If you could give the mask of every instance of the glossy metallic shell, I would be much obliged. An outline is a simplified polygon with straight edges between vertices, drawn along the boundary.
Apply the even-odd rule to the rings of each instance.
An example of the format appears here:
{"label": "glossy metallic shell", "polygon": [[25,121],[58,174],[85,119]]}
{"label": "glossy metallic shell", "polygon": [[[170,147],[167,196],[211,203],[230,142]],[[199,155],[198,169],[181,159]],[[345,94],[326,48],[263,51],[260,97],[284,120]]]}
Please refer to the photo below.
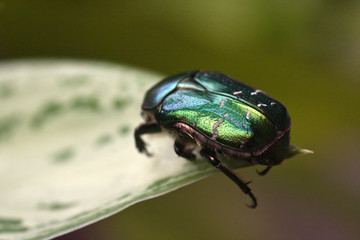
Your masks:
{"label": "glossy metallic shell", "polygon": [[289,141],[290,118],[286,109],[282,104],[262,92],[230,78],[223,74],[216,72],[209,72],[196,71],[179,74],[166,79],[156,85],[147,92],[142,108],[145,111],[151,112],[158,123],[165,128],[171,130],[176,123],[184,123],[203,135],[209,140],[226,147],[243,152],[252,152],[252,154],[260,156],[274,145],[283,145],[278,147],[279,156],[274,156],[274,158],[281,158],[286,155]]}
{"label": "glossy metallic shell", "polygon": [[152,87],[152,88],[148,90],[143,101],[142,108],[144,110],[154,110],[162,101],[166,96],[176,89],[179,82],[189,77],[190,77],[193,72],[185,72],[187,73],[183,73],[172,76],[165,79],[160,82]]}

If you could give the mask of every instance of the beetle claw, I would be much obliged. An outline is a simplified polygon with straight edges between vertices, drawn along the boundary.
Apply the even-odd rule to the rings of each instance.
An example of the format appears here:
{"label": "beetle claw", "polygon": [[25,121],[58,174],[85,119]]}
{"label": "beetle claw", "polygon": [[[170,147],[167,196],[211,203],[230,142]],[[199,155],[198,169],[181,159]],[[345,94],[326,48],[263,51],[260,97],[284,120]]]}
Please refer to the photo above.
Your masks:
{"label": "beetle claw", "polygon": [[142,149],[139,149],[140,152],[145,154],[149,157],[153,156],[153,154],[148,151],[145,144],[144,145]]}
{"label": "beetle claw", "polygon": [[145,148],[144,152],[148,157],[152,157],[154,155],[151,153]]}
{"label": "beetle claw", "polygon": [[264,169],[265,170],[259,171],[256,169],[257,174],[261,176],[265,176],[269,171],[271,168],[271,166],[269,166]]}
{"label": "beetle claw", "polygon": [[244,183],[246,184],[244,185],[250,185],[248,184],[252,183],[252,181],[248,181]]}
{"label": "beetle claw", "polygon": [[144,153],[149,157],[153,156],[152,155],[147,149],[146,144],[144,141],[141,140],[136,142],[136,147],[140,153]]}
{"label": "beetle claw", "polygon": [[147,144],[142,140],[141,135],[150,133],[154,133],[161,132],[161,130],[160,126],[156,123],[146,123],[142,124],[136,128],[134,134],[136,147],[140,153],[144,153],[149,157],[153,156],[151,155],[153,154],[149,153],[146,147]]}
{"label": "beetle claw", "polygon": [[257,200],[255,196],[250,192],[248,194],[249,196],[252,200],[252,204],[248,205],[250,204],[245,204],[246,206],[253,209],[257,207]]}

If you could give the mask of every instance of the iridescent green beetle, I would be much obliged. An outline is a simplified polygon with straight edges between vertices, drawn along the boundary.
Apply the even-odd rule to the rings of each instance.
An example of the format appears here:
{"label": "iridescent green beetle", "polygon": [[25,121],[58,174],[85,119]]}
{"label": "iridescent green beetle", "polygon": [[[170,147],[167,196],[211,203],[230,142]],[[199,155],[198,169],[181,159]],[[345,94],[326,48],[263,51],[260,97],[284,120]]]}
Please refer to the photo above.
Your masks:
{"label": "iridescent green beetle", "polygon": [[232,79],[224,74],[216,72],[193,71],[179,74],[165,79],[154,86],[147,92],[142,105],[142,112],[146,119],[146,123],[140,125],[135,131],[136,146],[140,152],[148,153],[145,142],[141,139],[141,135],[163,131],[169,132],[175,139],[174,149],[178,155],[191,160],[195,159],[193,151],[197,145],[201,148],[200,154],[209,160],[212,165],[220,170],[239,186],[244,193],[250,196],[253,202],[249,207],[256,208],[257,201],[247,184],[234,174],[230,169],[245,165],[253,165],[260,164],[268,167],[258,174],[265,175],[272,166],[279,164],[287,157],[289,148],[291,122],[286,108],[279,102],[270,97],[263,92]]}

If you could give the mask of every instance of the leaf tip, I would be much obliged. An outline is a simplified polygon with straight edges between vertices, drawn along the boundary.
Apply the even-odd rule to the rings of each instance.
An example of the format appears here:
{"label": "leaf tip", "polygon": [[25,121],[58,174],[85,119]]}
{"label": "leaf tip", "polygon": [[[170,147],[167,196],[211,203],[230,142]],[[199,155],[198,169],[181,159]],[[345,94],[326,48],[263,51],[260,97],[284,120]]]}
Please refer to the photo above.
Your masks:
{"label": "leaf tip", "polygon": [[289,150],[287,157],[288,158],[294,157],[294,156],[298,155],[313,154],[314,152],[314,151],[306,149],[302,149],[294,145],[290,145]]}

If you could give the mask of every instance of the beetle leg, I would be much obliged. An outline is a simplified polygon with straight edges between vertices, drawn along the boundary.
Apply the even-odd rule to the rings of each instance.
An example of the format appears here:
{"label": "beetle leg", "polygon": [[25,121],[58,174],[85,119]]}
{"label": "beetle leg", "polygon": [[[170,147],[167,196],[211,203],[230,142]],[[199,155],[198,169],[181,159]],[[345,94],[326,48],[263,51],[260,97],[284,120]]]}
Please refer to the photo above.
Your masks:
{"label": "beetle leg", "polygon": [[269,172],[269,171],[272,167],[273,166],[269,166],[264,169],[265,170],[260,171],[256,170],[256,172],[259,174],[257,175],[264,176]]}
{"label": "beetle leg", "polygon": [[207,158],[213,166],[221,171],[235,183],[237,184],[239,188],[243,191],[244,194],[249,195],[249,196],[252,200],[252,204],[247,206],[251,208],[256,208],[257,204],[257,200],[256,198],[251,191],[251,190],[247,185],[251,182],[246,182],[246,183],[242,180],[232,171],[224,165],[215,157],[213,157],[214,153],[210,151],[204,149],[200,151],[201,155]]}
{"label": "beetle leg", "polygon": [[189,160],[195,160],[196,158],[195,154],[192,153],[192,149],[187,148],[186,142],[179,138],[178,137],[175,141],[174,145],[174,149],[177,155],[181,157],[185,158]]}
{"label": "beetle leg", "polygon": [[144,152],[147,156],[151,156],[146,147],[146,143],[142,140],[141,135],[145,134],[161,132],[162,130],[160,126],[156,123],[146,123],[139,125],[135,130],[134,134],[137,150],[138,148],[139,152]]}

